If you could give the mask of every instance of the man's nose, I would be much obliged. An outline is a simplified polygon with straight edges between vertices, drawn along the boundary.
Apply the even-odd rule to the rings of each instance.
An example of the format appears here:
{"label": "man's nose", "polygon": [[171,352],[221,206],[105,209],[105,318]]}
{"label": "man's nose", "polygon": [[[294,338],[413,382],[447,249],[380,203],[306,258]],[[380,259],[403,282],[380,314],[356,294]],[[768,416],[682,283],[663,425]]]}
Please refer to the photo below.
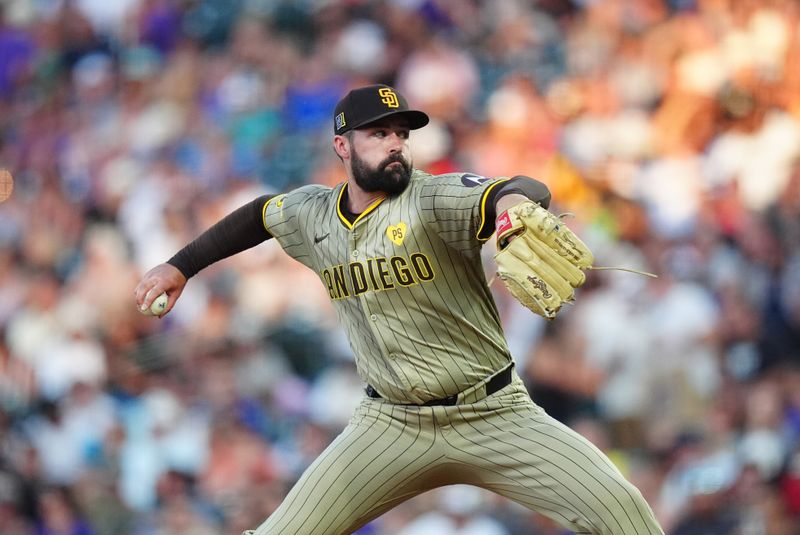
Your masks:
{"label": "man's nose", "polygon": [[393,133],[388,137],[389,152],[392,153],[401,152],[405,141],[400,135]]}

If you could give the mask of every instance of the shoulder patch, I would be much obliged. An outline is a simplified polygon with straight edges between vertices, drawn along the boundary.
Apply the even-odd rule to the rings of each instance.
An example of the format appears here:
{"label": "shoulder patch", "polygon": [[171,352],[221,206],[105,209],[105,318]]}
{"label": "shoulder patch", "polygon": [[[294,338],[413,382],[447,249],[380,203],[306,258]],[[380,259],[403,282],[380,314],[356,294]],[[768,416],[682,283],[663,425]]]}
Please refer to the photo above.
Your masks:
{"label": "shoulder patch", "polygon": [[490,180],[490,178],[470,173],[466,173],[461,176],[461,181],[464,186],[469,187],[476,187]]}

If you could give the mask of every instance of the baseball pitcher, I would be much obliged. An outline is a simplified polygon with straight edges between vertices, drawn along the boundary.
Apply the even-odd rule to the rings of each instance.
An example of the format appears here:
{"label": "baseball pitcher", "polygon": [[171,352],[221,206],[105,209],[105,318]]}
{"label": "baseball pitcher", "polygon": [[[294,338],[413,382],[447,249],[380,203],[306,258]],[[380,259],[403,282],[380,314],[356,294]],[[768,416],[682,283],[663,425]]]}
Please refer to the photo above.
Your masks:
{"label": "baseball pitcher", "polygon": [[594,258],[584,244],[548,210],[550,195],[544,184],[526,177],[490,178],[461,173],[433,176],[412,167],[409,132],[427,125],[427,114],[409,108],[405,99],[390,86],[378,85],[351,90],[335,108],[333,145],[348,179],[332,189],[312,184],[281,195],[260,197],[226,216],[167,261],[146,273],[136,289],[136,304],[145,311],[161,292],[169,296],[164,314],[171,310],[189,278],[212,263],[274,237],[285,252],[317,274],[328,293],[353,350],[358,371],[365,384],[365,395],[347,427],[306,471],[276,511],[250,535],[346,535],[405,500],[438,486],[469,483],[493,491],[547,516],[580,534],[639,535],[663,533],[642,495],[593,444],[549,416],[532,401],[514,368],[481,262],[480,247],[495,233],[499,242],[498,275],[515,297],[536,313],[552,319],[583,282]]}

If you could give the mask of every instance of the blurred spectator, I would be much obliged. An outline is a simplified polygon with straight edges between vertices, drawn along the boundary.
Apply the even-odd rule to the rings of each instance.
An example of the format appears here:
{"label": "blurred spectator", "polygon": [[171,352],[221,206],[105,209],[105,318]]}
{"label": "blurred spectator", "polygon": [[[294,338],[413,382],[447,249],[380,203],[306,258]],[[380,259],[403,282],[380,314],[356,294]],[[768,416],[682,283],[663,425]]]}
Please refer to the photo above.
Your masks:
{"label": "blurred spectator", "polygon": [[54,487],[43,490],[38,496],[39,520],[33,534],[38,535],[94,535],[93,531],[83,519],[69,490],[63,487]]}
{"label": "blurred spectator", "polygon": [[479,489],[462,485],[453,485],[435,491],[439,498],[439,506],[442,512],[432,512],[421,516],[412,522],[397,534],[402,535],[420,535],[434,533],[445,535],[508,535],[507,531],[498,521],[483,513],[484,501],[484,493]]}
{"label": "blurred spectator", "polygon": [[[491,287],[521,373],[535,400],[560,419],[577,423],[642,489],[671,533],[787,534],[800,530],[800,54],[800,9],[794,0],[458,1],[316,2],[124,0],[13,1],[0,4],[0,164],[16,177],[13,196],[0,205],[0,534],[238,533],[269,516],[296,478],[344,425],[362,389],[323,286],[270,243],[210,268],[193,280],[173,313],[159,321],[134,312],[132,290],[139,273],[164,259],[221,215],[256,196],[316,181],[331,185],[342,180],[328,142],[332,104],[348,87],[373,82],[393,83],[435,119],[412,137],[418,166],[436,172],[465,168],[483,176],[523,172],[545,181],[553,192],[553,209],[577,214],[570,223],[595,250],[598,265],[625,265],[659,274],[655,281],[624,273],[591,272],[574,305],[552,323],[532,316],[496,284]],[[483,491],[455,488],[414,499],[364,527],[362,533],[563,533],[548,521]],[[488,278],[494,272],[491,244],[484,251]]]}
{"label": "blurred spectator", "polygon": [[9,9],[4,3],[0,8],[0,50],[4,51],[0,59],[0,96],[5,97],[11,96],[30,74],[31,64],[36,52],[35,43],[30,33],[23,28],[16,27],[10,23]]}

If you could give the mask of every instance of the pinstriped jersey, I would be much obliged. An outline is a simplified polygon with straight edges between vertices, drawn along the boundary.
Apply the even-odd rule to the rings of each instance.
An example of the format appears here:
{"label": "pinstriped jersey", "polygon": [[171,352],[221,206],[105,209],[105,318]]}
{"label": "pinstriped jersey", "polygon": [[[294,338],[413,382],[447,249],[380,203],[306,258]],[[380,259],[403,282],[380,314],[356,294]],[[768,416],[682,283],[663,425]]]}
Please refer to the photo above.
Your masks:
{"label": "pinstriped jersey", "polygon": [[507,365],[511,359],[494,302],[486,282],[480,256],[481,245],[492,233],[494,221],[486,221],[486,200],[489,192],[506,179],[490,179],[462,173],[433,176],[415,169],[407,189],[396,197],[379,199],[351,223],[344,216],[347,183],[330,188],[312,184],[270,199],[263,208],[264,226],[288,254],[317,273],[327,290],[352,347],[360,377],[391,402],[416,404],[457,394]]}

